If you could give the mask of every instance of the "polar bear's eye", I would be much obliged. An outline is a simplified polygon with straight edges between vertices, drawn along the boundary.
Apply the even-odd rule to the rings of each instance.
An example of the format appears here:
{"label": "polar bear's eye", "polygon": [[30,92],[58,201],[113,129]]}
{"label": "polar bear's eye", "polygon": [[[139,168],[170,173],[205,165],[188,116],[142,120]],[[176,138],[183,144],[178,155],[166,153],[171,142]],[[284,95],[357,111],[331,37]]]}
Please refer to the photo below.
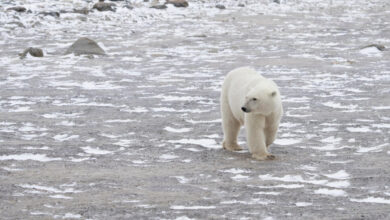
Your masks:
{"label": "polar bear's eye", "polygon": [[252,98],[252,101],[256,101],[258,99],[256,98]]}

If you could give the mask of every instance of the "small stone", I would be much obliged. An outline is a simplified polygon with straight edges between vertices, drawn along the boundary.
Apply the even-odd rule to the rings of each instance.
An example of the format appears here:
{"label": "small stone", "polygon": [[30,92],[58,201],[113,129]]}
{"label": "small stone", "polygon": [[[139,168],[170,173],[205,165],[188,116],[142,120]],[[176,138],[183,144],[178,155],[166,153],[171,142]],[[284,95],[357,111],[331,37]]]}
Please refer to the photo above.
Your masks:
{"label": "small stone", "polygon": [[58,17],[56,18],[60,17],[60,13],[58,12],[41,12],[37,14],[41,14],[45,16],[49,16]]}
{"label": "small stone", "polygon": [[150,7],[150,8],[159,9],[165,9],[168,7],[164,4],[162,5],[155,5]]}
{"label": "small stone", "polygon": [[126,8],[130,10],[134,9],[134,7],[130,5],[125,5],[124,8]]}
{"label": "small stone", "polygon": [[10,22],[6,24],[15,25],[22,28],[26,28],[26,27],[23,23],[19,22]]}
{"label": "small stone", "polygon": [[188,7],[189,5],[189,3],[185,0],[167,0],[165,4],[172,4],[176,7]]}
{"label": "small stone", "polygon": [[100,0],[98,3],[94,4],[92,9],[97,9],[99,11],[111,11],[115,12],[116,11],[114,7],[116,6],[115,3],[105,3],[104,0],[102,1]]}
{"label": "small stone", "polygon": [[371,47],[375,47],[379,50],[381,51],[385,51],[386,49],[387,48],[383,45],[377,44],[371,44],[362,48],[363,49]]}
{"label": "small stone", "polygon": [[21,59],[24,59],[28,53],[32,56],[37,57],[42,57],[44,56],[43,53],[42,49],[39,48],[29,47],[20,54],[19,55]]}
{"label": "small stone", "polygon": [[84,37],[83,37],[81,38],[80,38],[69,47],[65,53],[66,56],[66,54],[70,54],[72,53],[78,56],[79,55],[85,54],[96,55],[105,55],[105,51],[94,41],[88,38]]}
{"label": "small stone", "polygon": [[222,10],[225,9],[227,8],[223,5],[219,4],[218,3],[215,7]]}
{"label": "small stone", "polygon": [[238,7],[245,7],[245,4],[240,3],[239,5],[238,3]]}
{"label": "small stone", "polygon": [[89,10],[88,8],[83,8],[81,9],[73,9],[73,12],[76,13],[87,15],[88,15],[90,11]]}
{"label": "small stone", "polygon": [[7,9],[7,11],[11,11],[12,10],[18,12],[26,12],[26,8],[22,6],[14,6],[16,7],[11,7]]}

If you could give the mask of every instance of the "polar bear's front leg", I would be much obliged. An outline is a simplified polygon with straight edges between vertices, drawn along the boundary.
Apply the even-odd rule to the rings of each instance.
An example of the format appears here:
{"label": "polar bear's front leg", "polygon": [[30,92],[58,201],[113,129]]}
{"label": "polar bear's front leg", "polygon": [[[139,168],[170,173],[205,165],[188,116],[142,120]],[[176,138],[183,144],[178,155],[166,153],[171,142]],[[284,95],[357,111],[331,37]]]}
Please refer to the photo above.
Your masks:
{"label": "polar bear's front leg", "polygon": [[268,153],[268,152],[266,144],[266,138],[264,130],[265,124],[265,117],[259,115],[245,114],[245,126],[247,134],[247,140],[248,146],[253,158],[259,160],[270,160],[275,159],[275,156]]}

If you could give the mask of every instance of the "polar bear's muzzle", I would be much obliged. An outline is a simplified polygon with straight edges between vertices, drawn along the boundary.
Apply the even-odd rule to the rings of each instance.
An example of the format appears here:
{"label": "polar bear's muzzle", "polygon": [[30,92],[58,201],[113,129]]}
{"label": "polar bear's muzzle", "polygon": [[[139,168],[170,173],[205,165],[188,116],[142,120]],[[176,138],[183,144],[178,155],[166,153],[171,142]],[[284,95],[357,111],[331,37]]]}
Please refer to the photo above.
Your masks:
{"label": "polar bear's muzzle", "polygon": [[246,107],[244,106],[240,109],[244,112],[248,113],[251,111]]}

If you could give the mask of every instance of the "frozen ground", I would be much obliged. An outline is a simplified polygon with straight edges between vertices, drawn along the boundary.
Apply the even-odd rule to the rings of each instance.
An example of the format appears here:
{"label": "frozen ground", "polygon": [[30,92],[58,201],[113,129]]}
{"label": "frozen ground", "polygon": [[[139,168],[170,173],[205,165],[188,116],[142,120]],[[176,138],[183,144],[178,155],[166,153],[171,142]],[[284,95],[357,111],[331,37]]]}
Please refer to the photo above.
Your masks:
{"label": "frozen ground", "polygon": [[[133,11],[123,7],[121,2],[116,12],[94,12],[87,15],[68,13],[57,18],[36,14],[46,11],[70,10],[93,5],[87,1],[18,0],[1,2],[0,9],[0,219],[284,219],[390,219],[390,50],[380,51],[373,47],[361,49],[365,46],[375,43],[390,47],[390,2],[382,0],[285,1],[280,5],[262,1],[247,1],[245,7],[237,7],[238,1],[217,1],[227,6],[226,11],[214,8],[216,1],[191,2],[188,8],[149,9],[150,3],[137,2]],[[219,91],[224,75],[231,69],[245,65],[251,66],[277,82],[283,95],[285,112],[276,143],[270,148],[278,160],[262,162],[252,160],[248,152],[232,153],[220,149],[222,136],[219,109]],[[97,40],[109,55],[91,58],[60,54],[75,41],[84,36]],[[20,60],[17,55],[30,45],[44,49],[45,57]],[[18,13],[5,10],[13,5],[23,5],[33,13]],[[243,132],[239,139],[245,145]]]}

